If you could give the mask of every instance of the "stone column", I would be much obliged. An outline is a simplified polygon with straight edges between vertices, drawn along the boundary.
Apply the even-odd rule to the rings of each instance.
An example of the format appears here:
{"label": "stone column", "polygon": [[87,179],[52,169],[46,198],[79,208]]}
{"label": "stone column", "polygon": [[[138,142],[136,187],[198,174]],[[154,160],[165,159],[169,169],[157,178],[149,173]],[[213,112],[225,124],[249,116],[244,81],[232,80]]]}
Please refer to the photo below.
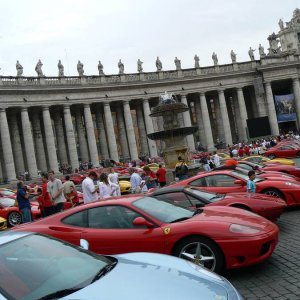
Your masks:
{"label": "stone column", "polygon": [[106,127],[108,139],[109,150],[110,154],[110,158],[118,162],[119,160],[118,149],[117,147],[115,134],[113,121],[111,112],[110,105],[109,103],[104,103],[104,111]]}
{"label": "stone column", "polygon": [[[199,138],[199,142],[200,142],[202,146],[207,147],[206,140],[206,135],[204,130],[204,126],[203,122],[201,109],[200,104],[200,100],[196,100],[194,104],[196,117],[198,129]],[[198,146],[197,142],[196,145],[197,146]]]}
{"label": "stone column", "polygon": [[37,177],[37,165],[34,147],[31,126],[28,114],[28,111],[26,107],[23,107],[21,111],[21,115],[23,134],[25,147],[25,151],[27,160],[28,171],[31,177],[33,178]]}
{"label": "stone column", "polygon": [[200,101],[202,116],[202,120],[204,127],[204,131],[205,133],[207,150],[209,151],[213,151],[215,149],[213,139],[211,124],[207,104],[206,98],[204,93],[200,93]]}
{"label": "stone column", "polygon": [[139,135],[141,147],[141,154],[145,155],[149,155],[148,141],[146,133],[146,131],[143,114],[141,105],[139,103],[136,107],[137,122],[139,130]]}
{"label": "stone column", "polygon": [[279,135],[279,130],[276,113],[274,101],[271,84],[270,82],[266,82],[265,84],[266,92],[267,103],[268,109],[268,113],[271,130],[271,134],[274,135]]}
{"label": "stone column", "polygon": [[15,167],[17,175],[22,174],[24,173],[25,169],[23,153],[22,145],[21,141],[19,128],[18,126],[17,113],[13,113],[9,115],[9,124],[11,140],[13,153],[15,165]]}
{"label": "stone column", "polygon": [[126,131],[124,121],[122,109],[122,107],[121,105],[117,105],[116,111],[117,113],[117,119],[119,131],[119,135],[122,152],[122,155],[124,159],[128,159],[130,157],[128,144],[127,139]]}
{"label": "stone column", "polygon": [[101,155],[103,159],[108,159],[109,157],[108,144],[106,135],[105,128],[103,120],[103,114],[100,105],[97,105],[96,108],[96,118],[97,126],[99,134],[99,138],[100,148]]}
{"label": "stone column", "polygon": [[41,128],[40,118],[39,111],[35,110],[31,112],[32,120],[32,126],[33,136],[35,143],[36,156],[37,164],[38,169],[44,172],[48,171],[47,161],[44,144],[42,131]]}
{"label": "stone column", "polygon": [[[192,126],[191,121],[190,112],[189,110],[183,113],[184,124],[186,127],[190,127]],[[195,144],[194,137],[193,135],[189,135],[186,137],[189,150],[193,151],[194,149],[195,151]],[[188,104],[187,100],[186,95],[181,95],[181,102],[188,106]]]}
{"label": "stone column", "polygon": [[90,106],[89,104],[84,104],[84,111],[85,125],[87,133],[88,143],[91,160],[92,163],[94,167],[98,167],[99,165],[99,159],[96,141],[95,134],[95,130],[94,128],[92,116]]}
{"label": "stone column", "polygon": [[129,101],[124,101],[123,104],[124,111],[124,115],[126,127],[127,134],[128,140],[130,146],[129,148],[131,159],[132,160],[138,160],[138,154],[136,141],[134,129],[133,124],[130,107]]}
{"label": "stone column", "polygon": [[86,162],[89,161],[89,153],[86,137],[86,132],[84,127],[82,117],[81,110],[82,109],[79,108],[75,109],[75,114],[76,128],[78,136],[79,150],[80,154],[79,156],[82,162]]}
{"label": "stone column", "polygon": [[298,131],[300,127],[300,86],[299,79],[297,78],[293,78],[293,90],[295,98],[296,111],[297,117]]}
{"label": "stone column", "polygon": [[64,117],[66,132],[66,136],[69,154],[70,162],[71,168],[72,166],[73,171],[77,168],[79,167],[78,157],[76,143],[73,126],[72,118],[69,105],[64,105]]}
{"label": "stone column", "polygon": [[247,139],[247,132],[246,134],[247,123],[246,121],[248,118],[245,101],[243,91],[241,87],[238,87],[237,90],[238,103],[239,107],[240,117],[242,125],[241,136],[242,140],[246,141]]}
{"label": "stone column", "polygon": [[57,148],[58,152],[58,156],[60,164],[68,164],[68,158],[66,142],[65,137],[63,120],[62,119],[61,109],[57,107],[54,111],[53,118],[56,136]]}
{"label": "stone column", "polygon": [[45,106],[43,108],[43,117],[45,134],[46,144],[48,157],[50,169],[54,171],[56,175],[58,173],[59,173],[58,161],[57,156],[57,151],[56,151],[54,135],[53,131],[52,122],[49,110],[49,107]]}
{"label": "stone column", "polygon": [[232,145],[232,136],[231,132],[229,119],[228,114],[227,105],[226,107],[226,102],[223,90],[219,90],[218,92],[220,107],[221,112],[222,120],[225,136],[225,143],[231,145]]}
{"label": "stone column", "polygon": [[8,124],[7,120],[6,111],[4,108],[0,108],[0,127],[1,141],[3,153],[4,162],[7,176],[8,180],[11,181],[16,180],[16,174],[13,155],[10,136]]}
{"label": "stone column", "polygon": [[[146,134],[154,133],[153,132],[153,124],[150,116],[150,110],[149,103],[148,99],[144,99],[143,102],[143,106],[144,114],[146,129]],[[148,139],[149,151],[150,157],[156,157],[157,155],[157,149],[155,141]]]}

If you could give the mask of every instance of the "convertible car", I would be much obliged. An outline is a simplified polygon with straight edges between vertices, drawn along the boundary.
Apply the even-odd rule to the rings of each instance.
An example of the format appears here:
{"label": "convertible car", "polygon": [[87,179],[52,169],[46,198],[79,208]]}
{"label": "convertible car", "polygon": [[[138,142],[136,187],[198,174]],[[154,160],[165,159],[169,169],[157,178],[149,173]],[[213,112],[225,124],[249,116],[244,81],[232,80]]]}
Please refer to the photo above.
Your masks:
{"label": "convertible car", "polygon": [[156,198],[173,203],[188,208],[196,209],[205,206],[229,206],[244,209],[258,214],[270,220],[275,221],[279,218],[286,206],[285,201],[275,197],[254,193],[244,194],[246,193],[236,193],[218,194],[197,189],[198,188],[190,187],[177,186],[175,187],[168,187],[156,190],[150,195]]}
{"label": "convertible car", "polygon": [[298,178],[300,178],[300,168],[294,166],[278,164],[268,164],[268,165],[252,163],[247,161],[239,161],[238,166],[244,168],[248,170],[252,170],[250,169],[261,171],[259,172],[270,171],[281,172],[287,174],[292,175]]}
{"label": "convertible car", "polygon": [[[129,300],[162,300],[169,299],[171,294],[173,300],[183,299],[188,300],[195,300],[201,298],[207,300],[243,300],[236,289],[224,278],[192,263],[170,256],[152,253],[131,253],[112,256],[98,255],[87,250],[89,245],[85,239],[80,241],[81,248],[75,246],[60,240],[34,233],[25,233],[7,232],[0,235],[0,299],[21,299],[25,300],[34,299],[63,299],[67,300],[82,299],[90,300],[97,299],[113,300],[118,299]],[[149,287],[155,287],[156,294],[149,292]]]}
{"label": "convertible car", "polygon": [[241,159],[243,161],[248,161],[253,163],[264,164],[278,163],[281,164],[294,166],[295,164],[295,163],[292,159],[282,158],[278,158],[270,159],[270,158],[258,155],[254,155],[252,156],[248,156]]}
{"label": "convertible car", "polygon": [[104,254],[113,254],[131,252],[151,252],[169,254],[189,260],[202,265],[215,272],[220,272],[225,268],[237,268],[258,263],[268,258],[274,250],[278,240],[278,227],[273,223],[262,217],[247,211],[236,208],[220,206],[204,207],[195,211],[147,196],[143,197],[131,195],[104,201],[99,201],[76,207],[33,223],[21,225],[12,229],[18,231],[28,231],[44,233],[78,245],[81,237],[89,242],[91,251]]}
{"label": "convertible car", "polygon": [[[248,176],[241,173],[241,172],[233,170],[217,170],[219,171],[207,172],[203,172],[193,177],[178,182],[171,185],[172,186],[193,186],[206,191],[218,193],[241,192],[246,192],[246,183],[248,179]],[[265,194],[281,198],[287,203],[287,206],[300,206],[300,182],[289,180],[285,180],[278,178],[273,178],[265,179],[256,177],[255,181],[256,185],[256,192]]]}

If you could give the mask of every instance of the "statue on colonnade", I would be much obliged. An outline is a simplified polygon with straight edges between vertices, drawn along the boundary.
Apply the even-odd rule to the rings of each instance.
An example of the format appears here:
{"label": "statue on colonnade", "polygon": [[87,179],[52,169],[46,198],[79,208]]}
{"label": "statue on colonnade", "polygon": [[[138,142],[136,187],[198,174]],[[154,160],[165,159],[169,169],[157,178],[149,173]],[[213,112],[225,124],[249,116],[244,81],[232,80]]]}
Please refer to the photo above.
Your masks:
{"label": "statue on colonnade", "polygon": [[80,59],[77,64],[77,69],[79,76],[84,76],[84,71],[83,67],[84,67],[83,63],[80,62]]}
{"label": "statue on colonnade", "polygon": [[124,74],[124,65],[121,60],[122,59],[119,59],[118,66],[119,70],[119,74]]}
{"label": "statue on colonnade", "polygon": [[231,57],[232,63],[236,63],[236,52],[235,54],[233,50],[232,49],[230,53]]}
{"label": "statue on colonnade", "polygon": [[156,64],[157,71],[162,71],[162,63],[157,55]]}
{"label": "statue on colonnade", "polygon": [[19,77],[23,75],[23,67],[19,62],[17,59],[16,65],[17,73],[17,77]]}
{"label": "statue on colonnade", "polygon": [[98,68],[99,75],[104,75],[103,66],[100,60],[99,59]]}
{"label": "statue on colonnade", "polygon": [[176,56],[174,61],[176,68],[176,70],[181,70],[181,60],[179,60]]}
{"label": "statue on colonnade", "polygon": [[195,53],[194,60],[195,62],[194,67],[196,68],[200,68],[200,62],[199,64],[200,61],[199,56],[196,54]]}
{"label": "statue on colonnade", "polygon": [[218,64],[218,58],[216,53],[214,52],[213,51],[212,58],[215,66],[219,65]]}
{"label": "statue on colonnade", "polygon": [[258,47],[260,58],[264,58],[266,55],[264,51],[264,47],[260,44],[259,45],[259,49]]}
{"label": "statue on colonnade", "polygon": [[256,49],[252,49],[251,46],[248,51],[248,54],[252,62],[253,61],[255,60],[254,54],[254,51],[256,51]]}
{"label": "statue on colonnade", "polygon": [[139,59],[138,58],[137,65],[137,69],[139,73],[142,73],[143,71],[143,67],[142,66],[143,62]]}
{"label": "statue on colonnade", "polygon": [[40,59],[39,59],[37,64],[35,68],[36,73],[37,71],[37,76],[40,77],[44,77],[44,75],[42,71],[42,67],[43,65]]}
{"label": "statue on colonnade", "polygon": [[61,60],[59,60],[58,63],[58,77],[64,77],[64,67],[62,63],[61,64]]}

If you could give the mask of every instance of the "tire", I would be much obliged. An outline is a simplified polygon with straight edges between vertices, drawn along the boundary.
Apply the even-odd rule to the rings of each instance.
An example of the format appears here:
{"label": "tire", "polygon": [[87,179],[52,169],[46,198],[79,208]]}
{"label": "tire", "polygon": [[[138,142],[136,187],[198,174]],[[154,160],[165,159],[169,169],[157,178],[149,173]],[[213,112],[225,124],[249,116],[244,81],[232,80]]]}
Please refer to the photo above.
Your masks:
{"label": "tire", "polygon": [[9,227],[13,227],[22,223],[22,217],[20,213],[16,211],[14,211],[10,213],[7,218],[7,223]]}
{"label": "tire", "polygon": [[218,246],[211,240],[207,238],[199,236],[191,237],[184,239],[178,243],[173,252],[173,255],[181,258],[186,259],[196,264],[201,265],[212,271],[219,273],[223,270],[225,261],[224,256],[222,252]]}
{"label": "tire", "polygon": [[272,160],[272,159],[276,158],[276,155],[274,154],[270,154],[269,156],[268,154],[268,158]]}
{"label": "tire", "polygon": [[261,192],[264,194],[269,195],[270,195],[275,197],[284,199],[284,195],[279,190],[275,189],[267,189]]}

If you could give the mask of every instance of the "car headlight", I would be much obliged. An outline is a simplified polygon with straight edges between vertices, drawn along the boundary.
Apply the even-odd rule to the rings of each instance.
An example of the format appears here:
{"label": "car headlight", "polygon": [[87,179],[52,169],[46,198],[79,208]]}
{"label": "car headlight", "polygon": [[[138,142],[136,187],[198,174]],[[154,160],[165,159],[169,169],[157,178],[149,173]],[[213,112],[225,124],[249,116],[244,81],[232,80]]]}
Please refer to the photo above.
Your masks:
{"label": "car headlight", "polygon": [[296,187],[300,187],[300,184],[293,183],[289,182],[285,182],[285,185]]}
{"label": "car headlight", "polygon": [[237,224],[231,224],[229,228],[230,232],[236,233],[247,234],[255,234],[260,233],[261,230],[259,228],[253,227]]}

